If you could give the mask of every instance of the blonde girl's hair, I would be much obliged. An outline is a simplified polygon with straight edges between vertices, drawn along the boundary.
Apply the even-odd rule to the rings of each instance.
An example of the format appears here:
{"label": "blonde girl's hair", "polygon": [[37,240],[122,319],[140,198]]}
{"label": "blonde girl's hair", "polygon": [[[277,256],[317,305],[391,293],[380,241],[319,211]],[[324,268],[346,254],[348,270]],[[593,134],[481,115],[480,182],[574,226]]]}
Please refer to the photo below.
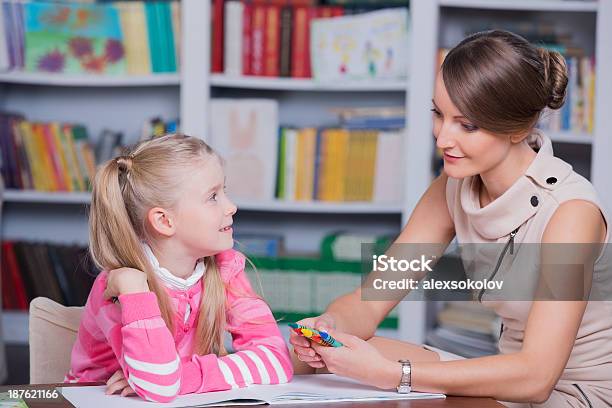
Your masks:
{"label": "blonde girl's hair", "polygon": [[[162,137],[146,141],[133,148],[129,153],[106,162],[97,172],[93,186],[89,224],[90,252],[96,265],[103,270],[111,270],[123,267],[129,267],[143,271],[147,276],[149,288],[157,297],[162,317],[170,331],[174,334],[174,310],[169,296],[157,278],[145,254],[142,242],[148,242],[147,213],[153,207],[174,208],[180,193],[181,180],[188,178],[194,165],[202,164],[209,160],[221,160],[202,139],[179,134],[171,134]],[[228,354],[223,344],[226,316],[226,290],[213,256],[204,259],[207,271],[201,283],[206,289],[203,293],[196,333],[195,353],[203,355],[212,353],[220,355]]]}

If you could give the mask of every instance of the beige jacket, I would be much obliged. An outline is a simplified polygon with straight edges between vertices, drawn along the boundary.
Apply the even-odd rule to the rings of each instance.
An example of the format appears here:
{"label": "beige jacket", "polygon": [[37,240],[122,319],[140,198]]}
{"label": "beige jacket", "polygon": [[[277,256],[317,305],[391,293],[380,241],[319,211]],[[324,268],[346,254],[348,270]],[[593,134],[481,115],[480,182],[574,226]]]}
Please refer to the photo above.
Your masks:
{"label": "beige jacket", "polygon": [[[454,223],[458,243],[507,243],[512,232],[519,228],[514,239],[516,243],[539,243],[549,220],[561,203],[574,199],[586,200],[598,206],[604,216],[607,226],[606,243],[610,240],[610,221],[590,182],[573,171],[570,165],[553,155],[551,140],[537,130],[530,137],[537,155],[525,174],[500,197],[482,209],[479,200],[479,188],[480,178],[476,176],[462,179],[448,179],[446,193],[448,207]],[[514,407],[612,407],[612,301],[589,301],[567,365],[550,399],[542,405],[518,404],[507,404]],[[486,294],[482,300],[485,305],[492,308],[502,318],[503,332],[499,341],[500,353],[511,353],[520,350],[532,301],[487,301]],[[594,277],[611,271],[612,262],[606,251],[595,263]],[[538,266],[532,263],[528,266],[522,265],[521,270],[532,277],[538,277]]]}

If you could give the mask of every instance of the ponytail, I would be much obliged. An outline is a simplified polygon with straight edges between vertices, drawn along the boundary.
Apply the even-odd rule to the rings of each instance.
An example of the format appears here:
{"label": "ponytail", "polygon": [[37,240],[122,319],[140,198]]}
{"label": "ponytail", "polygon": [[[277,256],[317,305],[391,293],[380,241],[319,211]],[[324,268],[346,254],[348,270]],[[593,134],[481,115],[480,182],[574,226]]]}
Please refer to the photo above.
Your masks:
{"label": "ponytail", "polygon": [[123,156],[106,162],[99,170],[96,175],[93,188],[89,222],[90,252],[94,262],[101,270],[111,270],[123,267],[133,268],[144,272],[147,276],[149,288],[157,297],[162,317],[169,329],[173,334],[174,326],[169,297],[156,278],[143,250],[141,241],[134,228],[125,204],[123,193],[129,187],[132,158]]}

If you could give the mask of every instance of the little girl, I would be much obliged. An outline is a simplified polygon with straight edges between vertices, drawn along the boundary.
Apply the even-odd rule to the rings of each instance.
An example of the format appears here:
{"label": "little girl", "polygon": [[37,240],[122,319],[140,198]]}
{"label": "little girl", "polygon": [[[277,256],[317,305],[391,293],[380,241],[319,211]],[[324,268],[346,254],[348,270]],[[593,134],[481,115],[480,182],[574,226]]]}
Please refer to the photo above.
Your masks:
{"label": "little girl", "polygon": [[[254,294],[244,271],[245,257],[233,249],[232,218],[237,209],[224,193],[224,176],[220,158],[201,139],[180,135],[169,135],[139,144],[130,154],[109,161],[98,171],[94,185],[90,213],[90,251],[95,262],[103,270],[96,279],[87,301],[71,358],[71,367],[65,382],[107,381],[107,393],[136,394],[150,401],[167,402],[182,394],[224,390],[256,384],[275,384],[289,382],[293,373],[288,350],[272,315],[265,302]],[[223,345],[224,331],[231,333],[234,353],[229,355]]]}

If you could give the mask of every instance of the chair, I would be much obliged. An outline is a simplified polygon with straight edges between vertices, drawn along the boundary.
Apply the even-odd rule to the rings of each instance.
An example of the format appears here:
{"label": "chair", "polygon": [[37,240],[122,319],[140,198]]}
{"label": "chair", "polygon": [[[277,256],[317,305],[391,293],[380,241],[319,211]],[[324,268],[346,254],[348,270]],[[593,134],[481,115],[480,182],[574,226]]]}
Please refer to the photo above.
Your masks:
{"label": "chair", "polygon": [[64,378],[70,367],[71,351],[77,335],[81,317],[84,307],[68,307],[61,305],[50,299],[43,297],[37,297],[30,302],[29,324],[30,384],[63,382]]}

